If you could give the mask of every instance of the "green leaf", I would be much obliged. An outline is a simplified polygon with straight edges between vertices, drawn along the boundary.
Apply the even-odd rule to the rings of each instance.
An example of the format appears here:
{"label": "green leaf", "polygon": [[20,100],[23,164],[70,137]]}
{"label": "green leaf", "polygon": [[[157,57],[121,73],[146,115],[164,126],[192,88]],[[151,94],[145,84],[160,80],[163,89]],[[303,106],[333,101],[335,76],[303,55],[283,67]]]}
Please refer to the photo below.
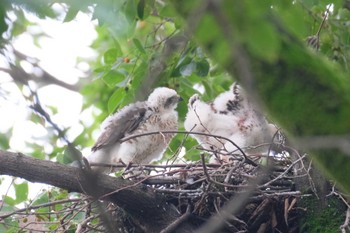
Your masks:
{"label": "green leaf", "polygon": [[145,0],[139,0],[138,4],[137,5],[137,14],[139,18],[139,19],[143,20],[144,18],[145,2]]}
{"label": "green leaf", "polygon": [[43,159],[41,160],[45,159],[45,152],[44,154],[42,150],[34,150],[31,154],[31,156],[38,159]]}
{"label": "green leaf", "polygon": [[45,203],[47,203],[49,200],[48,194],[47,190],[43,190],[43,192],[37,196],[35,200],[33,201],[33,205],[39,205]]}
{"label": "green leaf", "polygon": [[26,26],[28,25],[28,21],[22,10],[15,11],[17,20],[13,22],[12,26],[11,24],[12,30],[12,36],[14,37],[20,35],[25,32],[26,32],[27,27]]}
{"label": "green leaf", "polygon": [[[48,191],[45,191],[39,195],[33,202],[33,205],[38,205],[46,203],[50,202],[49,201],[49,196]],[[38,212],[42,213],[50,211],[49,207],[45,207],[41,208],[35,211]]]}
{"label": "green leaf", "polygon": [[74,147],[72,146],[67,146],[63,153],[59,154],[57,157],[57,161],[60,163],[65,164],[69,164],[75,161],[80,160],[81,160],[82,156],[82,153]]}
{"label": "green leaf", "polygon": [[8,196],[4,196],[4,199],[3,199],[5,203],[11,206],[14,206],[16,203],[15,199],[12,198]]}
{"label": "green leaf", "polygon": [[125,74],[122,73],[116,70],[112,70],[106,73],[106,74],[102,76],[102,80],[109,86],[113,87],[117,84],[121,82],[126,78]]}
{"label": "green leaf", "polygon": [[196,74],[201,77],[206,77],[208,75],[210,67],[209,62],[206,60],[204,59],[196,63]]}
{"label": "green leaf", "polygon": [[26,200],[27,200],[28,196],[28,184],[26,181],[20,184],[14,184],[14,186],[16,194],[16,204],[20,203]]}
{"label": "green leaf", "polygon": [[109,113],[113,113],[125,96],[126,93],[124,88],[118,88],[112,95],[109,99],[108,102],[108,111]]}
{"label": "green leaf", "polygon": [[64,154],[58,154],[56,157],[58,163],[62,164],[66,164],[65,161]]}
{"label": "green leaf", "polygon": [[69,22],[73,20],[75,18],[79,11],[79,8],[78,8],[71,6],[70,6],[63,21],[64,22]]}
{"label": "green leaf", "polygon": [[121,51],[120,50],[116,48],[114,48],[107,50],[104,54],[104,63],[108,65],[108,64],[110,65],[114,63],[117,59],[118,57],[122,55]]}
{"label": "green leaf", "polygon": [[143,54],[146,54],[146,52],[140,41],[138,39],[134,38],[133,41],[133,42],[135,46],[139,51],[140,52]]}
{"label": "green leaf", "polygon": [[5,150],[9,149],[9,141],[8,137],[9,139],[11,135],[9,134],[11,133],[7,133],[5,134],[0,134],[0,149]]}
{"label": "green leaf", "polygon": [[198,143],[197,141],[190,137],[188,137],[185,142],[184,145],[186,149],[185,159],[191,161],[199,161],[200,159],[200,150],[197,149]]}
{"label": "green leaf", "polygon": [[188,161],[199,161],[201,157],[200,158],[200,154],[199,150],[191,150],[187,152],[185,156],[185,159]]}
{"label": "green leaf", "polygon": [[[19,222],[18,219],[9,217],[10,218],[5,218],[0,225],[0,232],[13,233],[18,233],[19,231]],[[24,232],[22,231],[20,231],[20,232]]]}
{"label": "green leaf", "polygon": [[275,61],[277,59],[279,48],[280,50],[280,41],[276,31],[272,28],[272,26],[266,23],[259,23],[251,27],[249,32],[246,38],[250,51],[259,57],[263,59],[265,59],[271,62]]}
{"label": "green leaf", "polygon": [[125,1],[123,12],[125,14],[125,18],[126,18],[129,25],[126,25],[130,27],[130,26],[136,22],[137,14],[138,7],[135,0],[127,0],[129,1]]}
{"label": "green leaf", "polygon": [[190,63],[183,66],[181,66],[179,70],[181,75],[185,77],[187,77],[191,75],[192,75],[192,74],[196,69],[196,63],[194,62],[190,62]]}
{"label": "green leaf", "polygon": [[[196,29],[195,34],[194,34],[197,38],[201,38],[202,44],[207,46],[207,52],[213,53],[213,57],[217,58],[216,62],[223,63],[229,63],[231,64],[230,60],[232,55],[230,45],[220,29],[221,25],[216,21],[215,17],[209,14],[205,14],[202,18],[200,23]],[[208,28],[211,31],[208,34]]]}
{"label": "green leaf", "polygon": [[6,16],[6,7],[4,6],[7,6],[3,3],[2,5],[1,3],[0,10],[0,35],[8,29],[8,26],[5,20]]}
{"label": "green leaf", "polygon": [[148,64],[144,61],[142,61],[135,70],[133,74],[132,84],[132,88],[138,88],[141,83],[142,83],[143,79],[145,76],[148,70]]}
{"label": "green leaf", "polygon": [[108,66],[102,66],[98,67],[93,70],[94,73],[100,73],[109,71],[111,69],[111,65],[106,65]]}
{"label": "green leaf", "polygon": [[56,231],[58,228],[58,224],[50,224],[49,226],[49,230],[54,231]]}

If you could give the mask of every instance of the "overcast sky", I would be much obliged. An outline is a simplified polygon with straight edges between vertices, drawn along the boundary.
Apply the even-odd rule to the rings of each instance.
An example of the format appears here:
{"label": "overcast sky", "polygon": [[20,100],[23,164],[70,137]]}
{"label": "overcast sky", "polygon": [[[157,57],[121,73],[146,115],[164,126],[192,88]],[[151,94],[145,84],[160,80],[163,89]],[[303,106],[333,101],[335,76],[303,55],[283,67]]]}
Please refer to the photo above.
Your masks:
{"label": "overcast sky", "polygon": [[[87,14],[79,13],[76,19],[70,22],[66,23],[49,19],[42,20],[31,14],[26,15],[29,20],[38,25],[28,27],[28,32],[16,38],[13,42],[13,46],[19,51],[29,56],[39,59],[41,67],[57,78],[68,83],[73,84],[77,82],[79,77],[84,76],[84,73],[90,69],[88,63],[84,62],[76,63],[78,57],[90,59],[96,57],[96,53],[89,47],[97,35],[94,29],[94,23]],[[10,77],[5,73],[0,71],[0,84],[2,90],[6,90],[7,94],[0,93],[0,133],[6,132],[12,128],[12,134],[10,145],[12,151],[18,151],[23,153],[31,151],[26,145],[26,142],[32,142],[44,137],[48,134],[43,126],[34,123],[27,120],[28,115],[31,111],[21,93]],[[79,93],[73,92],[57,86],[51,85],[39,89],[38,94],[43,105],[48,106],[53,106],[57,109],[57,113],[53,117],[54,122],[60,126],[70,128],[69,135],[72,139],[80,133],[82,129],[78,122],[80,118],[90,114],[81,115],[82,97]],[[0,197],[6,193],[11,183],[11,179],[7,178],[0,185]],[[40,47],[36,46],[31,35],[43,31],[49,36],[40,38],[39,43]],[[33,198],[38,194],[42,185],[31,185],[30,192],[30,197]],[[44,153],[51,153],[52,145],[43,144]],[[0,67],[7,67],[6,61],[3,57],[0,61]],[[32,69],[25,63],[20,65],[25,69]],[[14,197],[14,190],[10,188],[9,195]],[[10,19],[15,20],[16,16],[10,14]],[[17,184],[23,181],[16,179]]]}

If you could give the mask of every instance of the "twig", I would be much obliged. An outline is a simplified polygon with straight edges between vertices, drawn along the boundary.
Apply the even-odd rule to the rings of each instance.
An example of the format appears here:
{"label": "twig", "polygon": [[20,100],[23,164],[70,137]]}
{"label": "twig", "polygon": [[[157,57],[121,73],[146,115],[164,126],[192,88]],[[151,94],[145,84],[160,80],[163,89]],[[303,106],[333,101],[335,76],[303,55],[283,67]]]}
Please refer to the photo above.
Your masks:
{"label": "twig", "polygon": [[316,36],[318,37],[318,41],[319,40],[321,29],[322,29],[327,18],[328,17],[330,8],[332,4],[329,4],[327,8],[324,16],[322,21],[316,34]]}
{"label": "twig", "polygon": [[226,140],[236,147],[243,156],[246,162],[251,165],[256,166],[257,166],[257,164],[248,158],[244,151],[235,143],[231,140],[229,138],[218,135],[203,133],[199,132],[183,131],[153,131],[155,132],[151,132],[139,134],[135,134],[121,139],[120,141],[121,143],[138,137],[147,136],[157,134],[177,134],[192,134],[205,136],[217,138]]}
{"label": "twig", "polygon": [[345,223],[341,225],[340,228],[342,233],[346,233],[347,231],[346,232],[346,228],[349,229],[350,229],[349,225],[350,219],[350,209],[348,206],[346,213],[346,217],[344,222]]}
{"label": "twig", "polygon": [[[5,196],[7,196],[12,185],[13,185],[15,178],[12,178],[11,182],[7,189],[5,193]],[[3,207],[5,202],[3,201],[1,201],[0,209],[1,211]],[[0,218],[1,220],[1,215]]]}
{"label": "twig", "polygon": [[84,226],[85,228],[87,224],[91,219],[97,218],[95,216],[91,216],[85,219],[85,220],[81,222],[77,225],[77,229],[76,229],[75,233],[83,233]]}
{"label": "twig", "polygon": [[28,212],[31,210],[37,209],[41,208],[55,205],[60,204],[71,202],[77,202],[84,201],[84,199],[80,198],[77,198],[73,199],[69,199],[54,201],[47,203],[42,204],[33,206],[29,206],[25,208],[22,208],[7,214],[1,215],[0,214],[0,219],[4,219],[15,214],[17,214],[21,212]]}
{"label": "twig", "polygon": [[343,197],[343,195],[336,191],[335,190],[335,184],[334,186],[333,184],[331,193],[326,196],[328,196],[333,195],[338,196],[347,207],[349,209],[350,209],[350,205],[347,200]]}
{"label": "twig", "polygon": [[205,175],[208,182],[211,182],[212,180],[208,173],[205,163],[205,161],[204,154],[199,155],[201,156],[202,165],[203,167],[203,171]]}
{"label": "twig", "polygon": [[302,156],[302,157],[297,160],[296,160],[290,165],[289,165],[287,169],[275,178],[262,185],[259,186],[259,188],[262,188],[267,186],[271,184],[281,178],[288,172],[289,172],[292,167],[296,164],[300,162],[300,160],[304,159],[305,157],[305,155]]}
{"label": "twig", "polygon": [[318,50],[320,46],[320,34],[321,30],[323,27],[328,15],[329,15],[329,11],[331,6],[331,4],[329,4],[326,10],[325,14],[321,23],[316,34],[312,36],[307,37],[306,41],[308,45]]}
{"label": "twig", "polygon": [[188,205],[185,213],[181,216],[175,221],[169,225],[159,233],[169,233],[173,232],[176,228],[178,226],[187,219],[190,215],[191,214],[190,209],[191,209],[190,205]]}
{"label": "twig", "polygon": [[[194,168],[198,167],[196,168],[203,166],[199,163],[190,163],[186,164],[143,164],[132,164],[128,167],[135,167],[154,168],[159,168],[163,169],[170,168]],[[121,164],[100,163],[90,163],[91,166],[106,166],[116,168],[125,168],[125,165]],[[222,166],[221,164],[207,164],[206,163],[207,167],[214,168],[218,168]]]}

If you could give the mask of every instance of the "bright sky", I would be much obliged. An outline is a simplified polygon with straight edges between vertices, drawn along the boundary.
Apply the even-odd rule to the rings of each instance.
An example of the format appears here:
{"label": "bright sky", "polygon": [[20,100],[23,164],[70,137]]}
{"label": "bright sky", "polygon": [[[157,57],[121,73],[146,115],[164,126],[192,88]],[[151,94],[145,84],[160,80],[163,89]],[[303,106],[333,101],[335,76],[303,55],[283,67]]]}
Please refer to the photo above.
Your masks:
{"label": "bright sky", "polygon": [[[29,20],[38,24],[38,26],[28,26],[28,32],[20,36],[13,42],[13,46],[19,51],[29,56],[37,58],[40,62],[40,66],[57,78],[70,84],[76,83],[79,77],[86,76],[84,72],[88,72],[90,68],[87,62],[83,62],[77,63],[77,58],[94,59],[97,54],[89,47],[91,42],[98,36],[94,29],[94,24],[88,15],[79,13],[74,21],[66,23],[49,19],[42,20],[33,15],[26,15]],[[0,71],[0,81],[1,89],[8,91],[8,94],[0,93],[0,133],[3,133],[12,128],[12,135],[10,143],[11,151],[30,152],[25,143],[45,137],[47,134],[45,127],[26,120],[30,111],[28,104],[25,100],[12,80],[6,73]],[[82,131],[82,127],[78,122],[81,117],[82,97],[79,93],[73,92],[57,86],[51,85],[39,89],[38,93],[42,104],[45,106],[54,106],[57,110],[57,114],[51,116],[55,123],[62,127],[70,127],[68,134],[72,139]],[[5,194],[12,180],[7,177],[4,181],[0,182],[0,197]],[[49,36],[39,39],[40,48],[36,46],[30,34],[45,32]],[[30,185],[29,195],[32,199],[38,194],[41,184]],[[44,145],[44,153],[50,153],[52,149],[52,145]],[[0,67],[8,68],[5,60],[0,58]],[[31,67],[24,63],[22,68],[31,70]],[[12,187],[9,191],[10,196],[15,197]],[[10,16],[13,21],[16,17],[14,14]],[[19,178],[16,183],[22,182]],[[60,10],[57,4],[57,10]],[[86,119],[87,122],[92,119]]]}

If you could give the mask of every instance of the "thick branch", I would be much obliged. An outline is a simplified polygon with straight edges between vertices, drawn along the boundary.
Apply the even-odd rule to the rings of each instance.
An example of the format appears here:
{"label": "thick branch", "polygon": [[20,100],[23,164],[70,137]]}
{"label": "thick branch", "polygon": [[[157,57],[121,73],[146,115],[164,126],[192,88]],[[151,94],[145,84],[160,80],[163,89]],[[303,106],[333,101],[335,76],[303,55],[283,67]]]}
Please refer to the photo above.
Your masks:
{"label": "thick branch", "polygon": [[[143,226],[146,232],[160,232],[182,215],[175,209],[175,208],[164,201],[164,199],[151,189],[142,184],[136,184],[121,178],[117,178],[101,174],[96,174],[77,168],[71,167],[48,161],[40,160],[26,156],[22,154],[2,151],[0,151],[0,175],[8,175],[23,178],[29,181],[43,183],[71,191],[83,193],[96,197],[100,197],[109,193],[113,193],[107,196],[109,200],[121,207]],[[190,232],[193,230],[191,226],[185,223],[180,226],[176,232]]]}

